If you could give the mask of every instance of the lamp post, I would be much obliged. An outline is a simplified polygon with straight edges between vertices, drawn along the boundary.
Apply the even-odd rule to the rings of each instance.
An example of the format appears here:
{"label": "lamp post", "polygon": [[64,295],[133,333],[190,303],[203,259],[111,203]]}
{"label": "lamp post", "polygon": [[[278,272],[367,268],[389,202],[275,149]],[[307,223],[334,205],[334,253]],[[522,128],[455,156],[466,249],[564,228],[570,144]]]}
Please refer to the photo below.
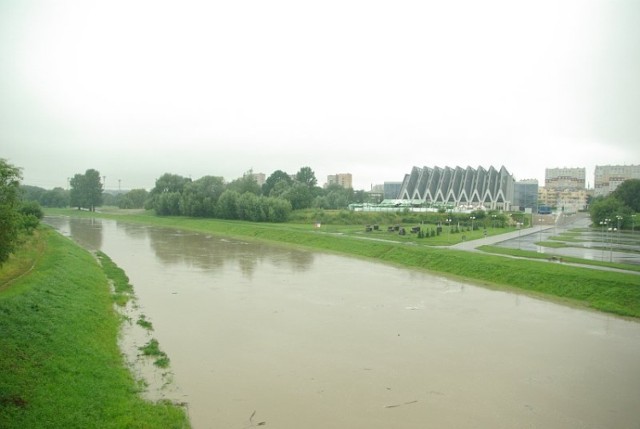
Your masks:
{"label": "lamp post", "polygon": [[[538,242],[541,243],[542,241],[542,218],[538,218]],[[541,244],[537,246],[540,247],[539,252],[540,253],[545,253],[543,252],[542,251],[542,246]]]}
{"label": "lamp post", "polygon": [[620,242],[620,232],[621,222],[623,218],[624,217],[620,215],[616,215],[617,223],[617,243],[619,246]]}
{"label": "lamp post", "polygon": [[446,221],[448,228],[447,226],[448,232],[448,237],[447,241],[449,242],[450,241],[450,237],[451,229],[450,224],[452,221],[452,219],[451,218],[447,218]]}
{"label": "lamp post", "polygon": [[636,215],[634,214],[631,215],[632,223],[632,235],[634,234],[635,220]]}
{"label": "lamp post", "polygon": [[604,261],[604,252],[606,247],[605,240],[606,236],[605,235],[605,227],[607,226],[610,221],[610,219],[606,218],[598,223],[602,226],[602,255],[601,260]]}
{"label": "lamp post", "polygon": [[471,224],[472,228],[471,229],[472,234],[474,230],[474,220],[477,218],[474,216],[470,216]]}

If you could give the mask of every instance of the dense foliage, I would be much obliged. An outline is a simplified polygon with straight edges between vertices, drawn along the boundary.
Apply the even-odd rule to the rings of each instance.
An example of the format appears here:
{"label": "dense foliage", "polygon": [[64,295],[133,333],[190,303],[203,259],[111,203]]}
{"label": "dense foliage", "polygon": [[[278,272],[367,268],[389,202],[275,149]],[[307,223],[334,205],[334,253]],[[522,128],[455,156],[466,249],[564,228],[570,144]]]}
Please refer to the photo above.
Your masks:
{"label": "dense foliage", "polygon": [[42,207],[61,208],[69,207],[69,192],[60,187],[56,187],[50,191],[43,188],[20,184],[20,190],[22,195],[22,199],[26,201],[34,201],[39,203]]}
{"label": "dense foliage", "polygon": [[277,170],[268,177],[263,185],[259,186],[254,175],[249,172],[239,179],[226,183],[222,177],[207,176],[194,180],[170,173],[166,173],[156,180],[155,186],[151,191],[144,208],[152,209],[160,216],[173,215],[257,221],[282,222],[287,220],[292,210],[307,209],[313,207],[324,209],[346,208],[350,202],[355,202],[353,189],[346,189],[339,186],[331,186],[325,189],[316,186],[317,180],[311,167],[303,167],[294,175],[290,175],[281,170]]}
{"label": "dense foliage", "polygon": [[624,182],[613,192],[609,196],[597,198],[592,201],[590,208],[590,213],[592,221],[594,225],[607,225],[622,229],[631,229],[635,227],[636,219],[635,215],[640,209],[640,179],[631,179]]}
{"label": "dense foliage", "polygon": [[0,159],[0,265],[6,261],[19,243],[21,234],[26,233],[30,233],[38,226],[39,222],[43,215],[42,211],[37,203],[33,202],[27,203],[22,202],[21,196],[19,188],[21,176],[20,169],[10,164],[5,159]]}

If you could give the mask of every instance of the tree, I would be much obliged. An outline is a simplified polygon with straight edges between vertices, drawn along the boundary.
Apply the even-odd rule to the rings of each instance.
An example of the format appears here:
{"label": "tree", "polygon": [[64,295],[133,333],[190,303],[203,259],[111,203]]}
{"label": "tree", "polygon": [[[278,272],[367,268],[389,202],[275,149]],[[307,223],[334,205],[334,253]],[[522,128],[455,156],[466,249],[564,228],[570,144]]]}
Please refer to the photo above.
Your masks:
{"label": "tree", "polygon": [[218,201],[218,204],[216,210],[218,217],[225,219],[238,219],[238,201],[240,197],[239,193],[235,191],[227,189],[223,192]]}
{"label": "tree", "polygon": [[281,170],[276,170],[267,178],[265,182],[262,186],[262,194],[266,196],[270,196],[271,191],[279,182],[283,182],[287,184],[287,185],[291,185],[292,181],[291,177],[285,172]]}
{"label": "tree", "polygon": [[260,195],[261,191],[261,187],[258,184],[256,179],[250,171],[242,177],[235,180],[231,182],[227,185],[227,189],[238,192],[239,194],[243,194],[249,192],[255,195]]}
{"label": "tree", "polygon": [[291,204],[287,200],[280,198],[267,197],[263,197],[266,201],[267,220],[271,222],[285,222],[287,219],[292,209]]}
{"label": "tree", "polygon": [[78,209],[85,208],[94,211],[96,207],[102,205],[102,196],[103,188],[100,179],[100,173],[96,170],[92,169],[88,169],[84,175],[80,174],[76,174],[70,181],[71,190],[70,191],[70,204]]}
{"label": "tree", "polygon": [[246,192],[240,196],[237,201],[237,208],[238,218],[241,220],[245,220],[257,222],[266,220],[266,214],[261,203],[260,197],[250,192]]}
{"label": "tree", "polygon": [[155,210],[156,214],[161,215],[180,215],[180,203],[181,195],[186,184],[192,180],[182,176],[169,173],[165,173],[160,178],[156,179],[155,187],[151,190],[149,198],[145,204],[145,208]]}
{"label": "tree", "polygon": [[181,211],[183,215],[201,217],[213,217],[215,214],[215,207],[219,198],[224,190],[224,181],[222,177],[209,176],[205,176],[197,180],[186,184],[182,193],[181,206]]}
{"label": "tree", "polygon": [[10,164],[5,159],[0,159],[0,265],[6,261],[15,248],[17,242],[21,216],[18,211],[20,206],[18,186],[21,178],[20,169]]}
{"label": "tree", "polygon": [[123,195],[118,204],[119,208],[126,209],[140,209],[144,207],[144,204],[148,197],[148,192],[144,189],[133,189]]}
{"label": "tree", "polygon": [[630,209],[624,205],[621,201],[611,195],[605,198],[595,198],[590,207],[590,217],[594,225],[598,225],[606,219],[613,220],[618,216],[630,211]]}
{"label": "tree", "polygon": [[292,209],[296,210],[303,209],[311,207],[312,202],[314,197],[311,190],[307,185],[301,183],[297,183],[287,189],[280,197],[289,201],[292,207]]}
{"label": "tree", "polygon": [[297,182],[304,184],[309,188],[312,188],[316,186],[317,182],[314,171],[310,167],[306,166],[303,167],[297,172],[295,177]]}
{"label": "tree", "polygon": [[612,196],[621,202],[626,206],[630,208],[635,212],[640,212],[640,179],[629,179],[620,184],[616,189],[611,195]]}
{"label": "tree", "polygon": [[57,187],[51,190],[47,190],[43,195],[41,200],[39,201],[42,206],[47,207],[52,207],[61,208],[69,206],[69,192],[60,187]]}

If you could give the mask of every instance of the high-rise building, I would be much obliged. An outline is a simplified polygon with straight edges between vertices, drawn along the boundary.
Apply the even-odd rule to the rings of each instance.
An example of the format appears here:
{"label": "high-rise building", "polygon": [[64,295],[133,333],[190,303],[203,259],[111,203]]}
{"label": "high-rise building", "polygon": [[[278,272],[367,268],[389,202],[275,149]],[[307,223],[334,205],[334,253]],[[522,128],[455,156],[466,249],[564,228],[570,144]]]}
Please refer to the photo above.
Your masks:
{"label": "high-rise building", "polygon": [[604,166],[595,166],[594,196],[605,196],[613,192],[623,181],[630,179],[640,179],[640,165],[617,165],[615,166],[608,165]]}
{"label": "high-rise building", "polygon": [[352,173],[341,173],[343,174],[327,175],[327,186],[334,184],[338,184],[344,188],[352,188]]}
{"label": "high-rise building", "polygon": [[585,189],[586,177],[586,168],[568,168],[545,168],[545,187],[547,190],[568,191],[580,190]]}
{"label": "high-rise building", "polygon": [[464,169],[460,167],[453,168],[427,167],[420,168],[414,167],[410,174],[406,174],[398,198],[416,201],[421,201],[427,204],[472,208],[483,207],[489,209],[510,210],[514,197],[515,179],[503,166],[499,171],[492,167],[485,169],[479,166],[477,170],[471,167]]}
{"label": "high-rise building", "polygon": [[515,182],[514,193],[514,199],[512,207],[515,210],[525,211],[530,208],[532,212],[537,212],[538,202],[538,180],[534,179],[528,179]]}

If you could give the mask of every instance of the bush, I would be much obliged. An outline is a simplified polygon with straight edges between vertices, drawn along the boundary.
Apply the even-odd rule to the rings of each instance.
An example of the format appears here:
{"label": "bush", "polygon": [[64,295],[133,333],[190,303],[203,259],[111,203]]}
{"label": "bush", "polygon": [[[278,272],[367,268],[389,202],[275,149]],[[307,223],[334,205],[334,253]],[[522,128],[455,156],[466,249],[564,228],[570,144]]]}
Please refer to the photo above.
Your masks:
{"label": "bush", "polygon": [[44,213],[39,203],[35,201],[26,201],[28,202],[23,202],[19,210],[22,215],[26,216],[33,215],[36,219],[40,220],[44,217]]}

